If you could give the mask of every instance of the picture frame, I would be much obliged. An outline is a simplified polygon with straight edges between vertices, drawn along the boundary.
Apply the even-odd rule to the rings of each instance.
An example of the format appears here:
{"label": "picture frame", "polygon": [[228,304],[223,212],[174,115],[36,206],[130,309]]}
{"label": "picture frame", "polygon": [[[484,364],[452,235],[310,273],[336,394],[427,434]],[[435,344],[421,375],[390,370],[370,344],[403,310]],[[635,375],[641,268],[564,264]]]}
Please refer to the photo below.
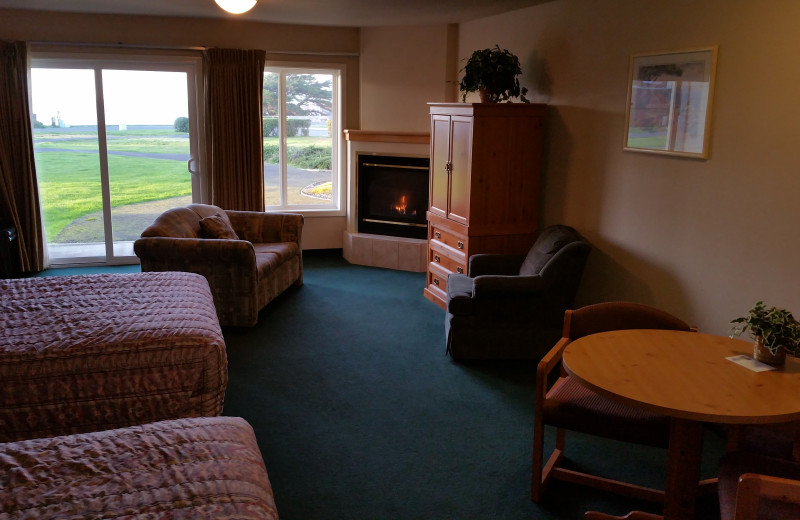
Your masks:
{"label": "picture frame", "polygon": [[717,57],[717,45],[694,49],[632,55],[630,62],[624,142],[624,149],[631,151],[708,159],[712,106]]}

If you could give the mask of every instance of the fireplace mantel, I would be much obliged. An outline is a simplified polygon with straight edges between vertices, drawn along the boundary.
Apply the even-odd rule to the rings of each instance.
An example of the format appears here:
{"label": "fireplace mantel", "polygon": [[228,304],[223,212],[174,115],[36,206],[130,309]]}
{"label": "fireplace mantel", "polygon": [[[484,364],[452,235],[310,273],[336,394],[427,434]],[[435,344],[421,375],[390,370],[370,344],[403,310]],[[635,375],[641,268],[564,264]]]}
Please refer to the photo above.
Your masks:
{"label": "fireplace mantel", "polygon": [[427,240],[357,233],[357,153],[371,153],[387,155],[410,155],[424,157],[430,157],[430,136],[426,133],[415,133],[359,130],[343,130],[347,145],[348,206],[347,211],[347,224],[343,238],[343,254],[345,259],[355,264],[418,272],[424,272],[427,268]]}
{"label": "fireplace mantel", "polygon": [[349,130],[344,130],[344,133],[346,141],[355,141],[381,143],[392,143],[421,144],[429,147],[430,135],[426,133],[383,132],[379,131]]}

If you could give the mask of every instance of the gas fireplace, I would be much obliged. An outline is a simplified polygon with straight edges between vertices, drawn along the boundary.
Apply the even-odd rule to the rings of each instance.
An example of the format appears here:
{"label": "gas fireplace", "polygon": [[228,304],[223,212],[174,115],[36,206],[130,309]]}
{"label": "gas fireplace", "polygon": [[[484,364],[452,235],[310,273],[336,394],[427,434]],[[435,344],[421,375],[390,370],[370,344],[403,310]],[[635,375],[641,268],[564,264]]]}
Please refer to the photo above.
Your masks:
{"label": "gas fireplace", "polygon": [[423,239],[427,237],[427,227],[426,212],[428,208],[429,173],[429,159],[425,157],[357,154],[357,191],[358,195],[357,220],[358,232],[364,233]]}

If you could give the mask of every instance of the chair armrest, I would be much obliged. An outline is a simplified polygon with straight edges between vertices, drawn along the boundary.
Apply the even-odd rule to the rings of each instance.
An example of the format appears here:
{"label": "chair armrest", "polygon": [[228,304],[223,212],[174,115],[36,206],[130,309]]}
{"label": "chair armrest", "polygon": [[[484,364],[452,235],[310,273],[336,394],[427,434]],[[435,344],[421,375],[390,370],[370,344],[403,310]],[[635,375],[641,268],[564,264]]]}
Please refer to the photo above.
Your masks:
{"label": "chair armrest", "polygon": [[473,297],[478,298],[487,298],[500,296],[507,297],[512,297],[529,296],[542,294],[548,285],[542,276],[514,276],[482,275],[474,278],[474,286]]}
{"label": "chair armrest", "polygon": [[562,337],[547,354],[544,355],[537,366],[537,382],[542,381],[546,385],[547,376],[555,367],[559,366],[565,349],[570,342],[569,338]]}
{"label": "chair armrest", "polygon": [[469,257],[468,275],[472,277],[487,275],[518,275],[520,267],[525,257],[521,255],[485,254],[476,254]]}
{"label": "chair armrest", "polygon": [[560,366],[564,350],[570,342],[569,338],[562,337],[556,344],[540,361],[537,366],[535,389],[535,414],[536,420],[541,420],[544,403],[548,390],[548,385],[549,375],[553,369]]}
{"label": "chair armrest", "polygon": [[254,243],[292,242],[301,245],[302,232],[304,221],[303,215],[291,213],[273,213],[250,211],[243,211],[225,210],[234,230],[241,239]]}
{"label": "chair armrest", "polygon": [[447,288],[448,302],[460,299],[471,299],[473,296],[473,288],[474,280],[466,275],[453,273],[447,277]]}
{"label": "chair armrest", "polygon": [[192,272],[205,275],[209,274],[219,266],[225,269],[229,269],[233,266],[256,271],[255,253],[252,243],[242,240],[208,239],[157,237],[138,238],[134,243],[134,252],[140,258],[142,265],[142,270],[156,271],[170,270]]}

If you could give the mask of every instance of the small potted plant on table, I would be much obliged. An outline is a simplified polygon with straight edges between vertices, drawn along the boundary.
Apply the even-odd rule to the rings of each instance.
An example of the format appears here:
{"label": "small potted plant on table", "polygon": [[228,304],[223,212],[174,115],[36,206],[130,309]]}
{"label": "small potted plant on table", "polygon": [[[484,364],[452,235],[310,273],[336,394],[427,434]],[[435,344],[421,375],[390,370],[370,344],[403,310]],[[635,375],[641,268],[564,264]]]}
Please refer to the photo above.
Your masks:
{"label": "small potted plant on table", "polygon": [[496,45],[492,48],[474,51],[463,70],[464,74],[460,82],[459,87],[462,94],[462,101],[466,101],[467,93],[479,91],[481,98],[481,102],[496,103],[518,97],[523,103],[529,103],[526,98],[527,88],[520,88],[517,76],[522,73],[520,63],[517,57],[507,50]]}
{"label": "small potted plant on table", "polygon": [[737,336],[749,329],[754,341],[754,359],[766,363],[779,366],[784,364],[786,354],[796,356],[800,355],[800,324],[788,310],[771,307],[766,307],[763,301],[758,301],[750,310],[746,316],[740,317],[730,321],[733,325],[732,334]]}

